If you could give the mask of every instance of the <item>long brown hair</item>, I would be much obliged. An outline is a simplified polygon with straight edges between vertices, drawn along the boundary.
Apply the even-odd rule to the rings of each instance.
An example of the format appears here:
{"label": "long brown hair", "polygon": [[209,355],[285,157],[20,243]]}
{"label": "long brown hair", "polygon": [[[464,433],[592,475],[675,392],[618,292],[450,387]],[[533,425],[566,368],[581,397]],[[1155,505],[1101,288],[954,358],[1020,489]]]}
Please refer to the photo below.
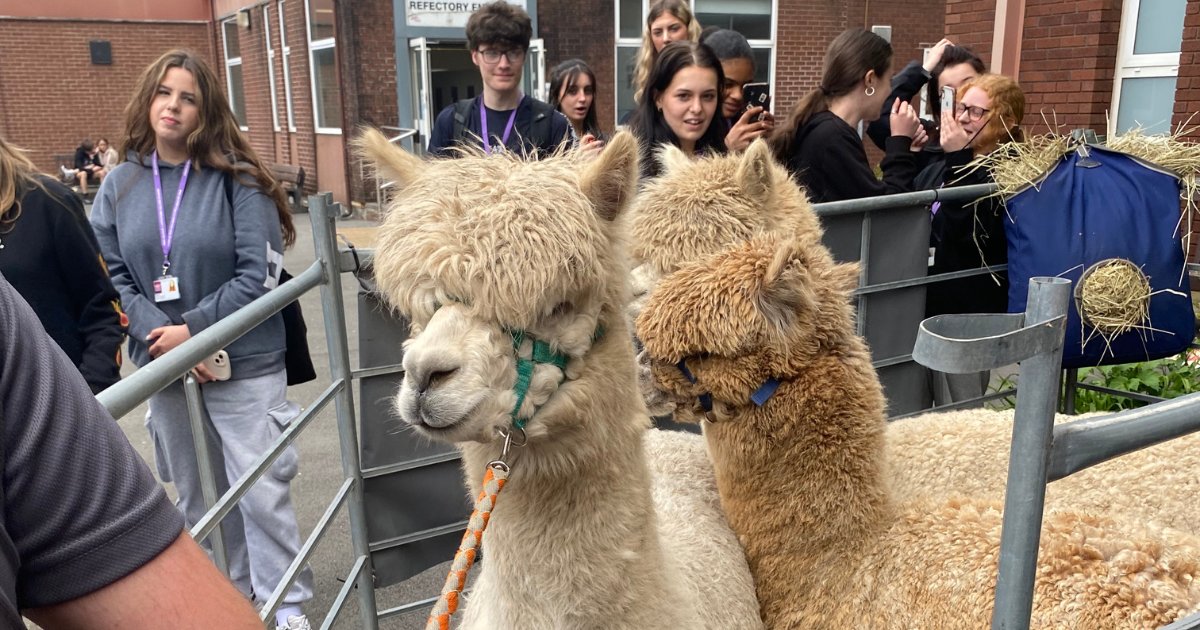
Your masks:
{"label": "long brown hair", "polygon": [[289,246],[295,242],[295,232],[290,211],[283,191],[241,132],[227,99],[223,98],[219,80],[205,61],[190,50],[173,50],[163,55],[143,71],[138,80],[134,95],[125,109],[126,131],[119,153],[122,157],[132,150],[143,160],[156,148],[156,135],[149,121],[149,111],[157,90],[170,68],[181,68],[190,72],[196,84],[199,125],[187,138],[187,154],[199,165],[215,168],[244,183],[250,180],[274,201],[279,217],[284,245]]}
{"label": "long brown hair", "polygon": [[1024,138],[1020,125],[1025,113],[1025,95],[1015,80],[1007,76],[989,73],[981,75],[965,83],[959,89],[957,98],[959,102],[969,89],[978,88],[987,94],[991,102],[988,122],[980,131],[973,150],[974,155],[985,155],[996,149],[1000,144],[1011,141],[1022,142]]}
{"label": "long brown hair", "polygon": [[[791,111],[785,124],[776,127],[769,140],[772,150],[779,161],[786,163],[793,151],[797,132],[816,114],[828,110],[831,99],[850,93],[858,87],[866,73],[873,70],[878,77],[882,78],[890,67],[893,53],[891,45],[880,36],[862,29],[850,29],[838,35],[830,44],[825,55],[821,84],[808,93]],[[886,84],[876,89],[891,89]]]}
{"label": "long brown hair", "polygon": [[644,86],[659,54],[654,47],[650,31],[651,24],[666,12],[678,19],[686,26],[688,33],[687,41],[698,42],[702,30],[687,2],[683,0],[657,0],[649,8],[643,32],[642,44],[637,55],[633,83],[635,101],[640,102]]}

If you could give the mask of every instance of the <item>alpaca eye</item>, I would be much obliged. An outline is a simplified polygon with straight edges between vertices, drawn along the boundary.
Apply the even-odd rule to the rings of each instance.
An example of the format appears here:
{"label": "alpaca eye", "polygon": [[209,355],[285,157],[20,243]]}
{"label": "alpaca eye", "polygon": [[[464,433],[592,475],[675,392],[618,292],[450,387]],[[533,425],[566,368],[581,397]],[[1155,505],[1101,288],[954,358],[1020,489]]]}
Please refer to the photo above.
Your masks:
{"label": "alpaca eye", "polygon": [[549,317],[560,317],[570,312],[570,303],[565,301],[559,303],[550,310]]}

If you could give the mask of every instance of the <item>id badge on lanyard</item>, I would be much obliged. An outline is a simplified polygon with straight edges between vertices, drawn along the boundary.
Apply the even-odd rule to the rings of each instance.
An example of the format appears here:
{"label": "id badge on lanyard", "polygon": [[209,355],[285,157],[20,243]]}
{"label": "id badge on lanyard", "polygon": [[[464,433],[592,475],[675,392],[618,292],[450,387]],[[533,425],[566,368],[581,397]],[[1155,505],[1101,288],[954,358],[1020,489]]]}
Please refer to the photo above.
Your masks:
{"label": "id badge on lanyard", "polygon": [[158,224],[163,257],[162,276],[152,283],[155,303],[177,300],[181,297],[178,278],[170,272],[171,264],[169,257],[179,210],[190,171],[190,158],[185,162],[178,187],[169,225],[167,225],[165,217],[162,184],[156,150],[151,154],[154,183],[156,195]]}

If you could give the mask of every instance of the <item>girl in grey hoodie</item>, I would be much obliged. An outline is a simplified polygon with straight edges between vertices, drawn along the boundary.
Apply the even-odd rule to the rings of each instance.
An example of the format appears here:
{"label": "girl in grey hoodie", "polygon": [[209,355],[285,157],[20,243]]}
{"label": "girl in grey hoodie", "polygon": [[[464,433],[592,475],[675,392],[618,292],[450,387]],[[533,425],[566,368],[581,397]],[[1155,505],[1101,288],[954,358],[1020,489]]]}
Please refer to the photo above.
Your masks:
{"label": "girl in grey hoodie", "polygon": [[[203,60],[188,51],[171,51],[146,69],[126,110],[127,133],[122,152],[127,158],[104,180],[93,207],[91,220],[104,256],[129,317],[130,357],[141,367],[265,293],[279,282],[284,247],[295,239],[284,194],[243,136],[215,75]],[[240,478],[296,414],[297,408],[286,400],[285,342],[282,318],[277,314],[228,346],[231,377],[218,381],[202,364],[195,368],[208,418],[220,440],[211,440],[214,471],[224,471],[224,487]],[[277,459],[272,470],[253,486],[225,522],[231,577],[244,593],[264,597],[272,593],[301,546],[290,494],[290,481],[297,471],[294,447]],[[150,398],[147,425],[155,445],[159,474],[175,483],[181,508],[191,527],[205,512],[182,384],[176,383]],[[308,628],[300,605],[312,597],[312,576],[306,570],[289,590],[276,616],[282,628]]]}

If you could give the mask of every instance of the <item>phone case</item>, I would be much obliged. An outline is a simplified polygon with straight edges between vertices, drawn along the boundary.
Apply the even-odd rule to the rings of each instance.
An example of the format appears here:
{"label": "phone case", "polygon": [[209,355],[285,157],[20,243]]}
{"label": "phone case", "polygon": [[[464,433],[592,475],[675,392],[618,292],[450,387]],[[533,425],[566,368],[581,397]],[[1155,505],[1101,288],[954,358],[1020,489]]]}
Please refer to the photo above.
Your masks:
{"label": "phone case", "polygon": [[940,103],[940,107],[941,111],[949,112],[953,113],[954,107],[955,92],[953,88],[947,86],[942,88]]}
{"label": "phone case", "polygon": [[202,362],[206,369],[214,376],[215,380],[221,381],[228,380],[231,375],[231,367],[227,353],[223,350],[219,350]]}
{"label": "phone case", "polygon": [[[771,97],[770,96],[770,87],[768,83],[750,83],[743,86],[743,95],[747,109],[759,106],[763,107],[764,111],[769,110]],[[761,118],[761,113],[751,120],[756,121]]]}

